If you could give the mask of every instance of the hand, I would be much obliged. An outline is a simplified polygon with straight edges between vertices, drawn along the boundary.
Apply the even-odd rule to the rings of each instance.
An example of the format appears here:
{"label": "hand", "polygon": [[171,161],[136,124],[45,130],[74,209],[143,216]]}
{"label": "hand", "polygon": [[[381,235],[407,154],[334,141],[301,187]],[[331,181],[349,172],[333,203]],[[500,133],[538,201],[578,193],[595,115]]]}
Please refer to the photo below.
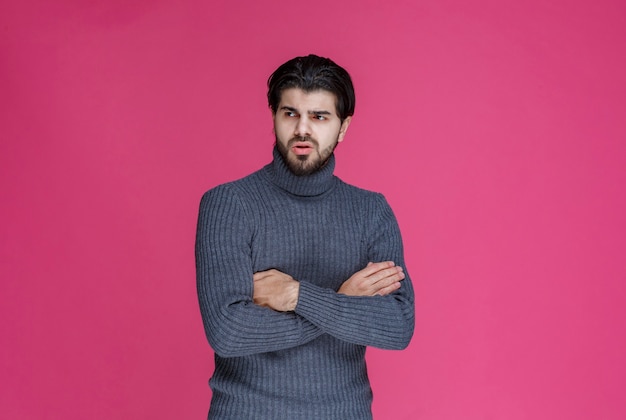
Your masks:
{"label": "hand", "polygon": [[255,304],[273,309],[274,310],[283,312],[288,311],[293,311],[296,307],[299,295],[299,282],[295,280],[289,275],[281,272],[275,269],[259,272],[253,274],[253,300]]}
{"label": "hand", "polygon": [[402,267],[396,265],[390,261],[374,263],[371,262],[363,269],[357,272],[344,282],[338,291],[339,293],[351,296],[362,296],[387,295],[400,288],[400,283],[405,277]]}

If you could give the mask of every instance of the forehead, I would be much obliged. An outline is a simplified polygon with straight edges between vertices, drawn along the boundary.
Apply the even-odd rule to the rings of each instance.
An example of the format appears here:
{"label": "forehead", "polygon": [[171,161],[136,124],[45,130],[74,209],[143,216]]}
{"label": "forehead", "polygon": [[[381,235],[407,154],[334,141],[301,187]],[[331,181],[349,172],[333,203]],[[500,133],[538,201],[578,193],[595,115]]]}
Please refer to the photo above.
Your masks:
{"label": "forehead", "polygon": [[326,111],[336,113],[336,98],[335,94],[322,89],[311,91],[305,91],[299,88],[289,88],[282,91],[279,105],[279,109],[284,106],[294,108],[302,112],[315,110],[316,111]]}

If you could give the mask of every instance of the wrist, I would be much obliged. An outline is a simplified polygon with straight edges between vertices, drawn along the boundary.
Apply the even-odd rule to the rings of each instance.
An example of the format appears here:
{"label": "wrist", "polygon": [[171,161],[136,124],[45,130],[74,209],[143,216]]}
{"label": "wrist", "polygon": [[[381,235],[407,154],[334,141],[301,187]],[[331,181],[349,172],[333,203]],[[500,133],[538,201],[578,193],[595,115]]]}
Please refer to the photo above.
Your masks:
{"label": "wrist", "polygon": [[289,300],[288,305],[288,311],[294,311],[296,307],[298,302],[299,296],[300,283],[299,282],[294,280],[291,287]]}

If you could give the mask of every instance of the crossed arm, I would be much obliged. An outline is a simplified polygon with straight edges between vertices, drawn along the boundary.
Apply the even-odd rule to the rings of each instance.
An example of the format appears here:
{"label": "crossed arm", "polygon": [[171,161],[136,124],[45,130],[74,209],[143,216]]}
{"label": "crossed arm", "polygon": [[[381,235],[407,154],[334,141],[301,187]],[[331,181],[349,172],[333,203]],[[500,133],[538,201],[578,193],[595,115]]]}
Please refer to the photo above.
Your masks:
{"label": "crossed arm", "polygon": [[[371,261],[365,268],[355,273],[339,287],[338,293],[350,296],[385,296],[400,288],[400,283],[405,277],[402,267],[396,265],[391,261],[373,263]],[[280,312],[293,311],[297,307],[300,283],[288,274],[273,269],[264,271],[253,274],[253,300],[255,304],[273,309]]]}
{"label": "crossed arm", "polygon": [[[399,230],[390,209],[382,197],[376,205],[382,213],[378,218],[380,225],[368,242],[370,246],[368,254],[375,263],[371,263],[348,278],[337,291],[321,287],[306,281],[299,281],[276,269],[254,273],[250,256],[250,214],[246,203],[228,187],[222,187],[205,194],[201,203],[196,242],[196,261],[198,296],[204,325],[208,340],[216,353],[223,357],[232,357],[280,350],[302,345],[326,333],[349,343],[392,349],[406,348],[412,335],[414,322],[412,285],[402,270],[402,249]],[[251,283],[250,272],[254,275]]]}

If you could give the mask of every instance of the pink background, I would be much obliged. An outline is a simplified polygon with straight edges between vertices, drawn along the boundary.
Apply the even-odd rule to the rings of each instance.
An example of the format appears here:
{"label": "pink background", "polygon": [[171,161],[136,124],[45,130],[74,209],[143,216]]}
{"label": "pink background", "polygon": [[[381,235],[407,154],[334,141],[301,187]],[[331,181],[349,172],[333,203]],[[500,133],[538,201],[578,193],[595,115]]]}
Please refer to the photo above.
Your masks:
{"label": "pink background", "polygon": [[271,160],[271,118],[265,102],[265,79],[283,60],[311,52],[331,57],[352,73],[357,89],[357,111],[346,140],[338,149],[338,175],[349,182],[384,193],[395,210],[405,238],[407,260],[416,288],[417,331],[406,352],[368,351],[377,420],[418,419],[626,419],[626,169],[626,3],[620,0],[548,1],[455,0],[274,2],[242,1],[2,0],[0,11],[0,417],[8,419],[205,419],[210,397],[207,381],[212,371],[212,354],[204,336],[196,298],[193,246],[200,194],[217,184],[246,175]]}

